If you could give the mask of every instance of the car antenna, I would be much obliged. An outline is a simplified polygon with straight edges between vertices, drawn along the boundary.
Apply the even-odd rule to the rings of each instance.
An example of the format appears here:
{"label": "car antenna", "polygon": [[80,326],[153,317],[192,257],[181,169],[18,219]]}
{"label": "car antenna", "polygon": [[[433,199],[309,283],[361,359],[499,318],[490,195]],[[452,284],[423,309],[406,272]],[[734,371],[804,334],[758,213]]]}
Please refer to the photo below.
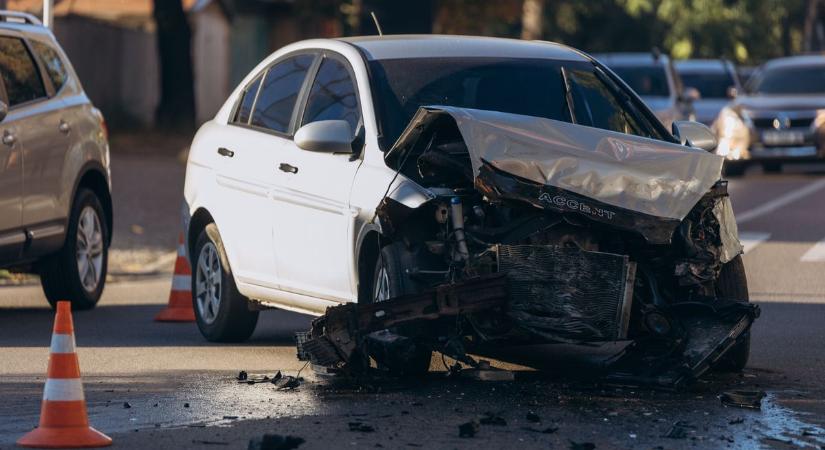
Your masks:
{"label": "car antenna", "polygon": [[378,32],[379,36],[383,36],[383,32],[378,19],[377,16],[374,11],[371,11],[370,14],[374,22]]}

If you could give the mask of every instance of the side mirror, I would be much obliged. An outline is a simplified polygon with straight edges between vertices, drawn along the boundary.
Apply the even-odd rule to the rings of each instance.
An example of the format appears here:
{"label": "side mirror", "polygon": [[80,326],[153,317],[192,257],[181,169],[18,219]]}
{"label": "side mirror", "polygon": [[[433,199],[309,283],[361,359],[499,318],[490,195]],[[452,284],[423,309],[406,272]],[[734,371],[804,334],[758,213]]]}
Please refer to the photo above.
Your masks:
{"label": "side mirror", "polygon": [[737,97],[738,95],[738,91],[736,87],[734,86],[729,86],[726,91],[726,94],[728,98],[733,99]]}
{"label": "side mirror", "polygon": [[6,117],[8,113],[8,106],[5,102],[1,101],[0,102],[0,122],[2,122]]}
{"label": "side mirror", "polygon": [[301,127],[294,135],[294,142],[299,148],[309,151],[327,153],[352,153],[352,142],[354,139],[351,128],[348,122],[343,120],[324,120],[309,123]]}
{"label": "side mirror", "polygon": [[683,98],[688,101],[693,102],[701,99],[701,94],[699,90],[694,87],[686,87],[683,92]]}
{"label": "side mirror", "polygon": [[699,148],[708,151],[713,151],[717,146],[717,140],[710,128],[703,124],[697,122],[687,121],[674,121],[672,125],[672,133],[678,139],[682,145]]}

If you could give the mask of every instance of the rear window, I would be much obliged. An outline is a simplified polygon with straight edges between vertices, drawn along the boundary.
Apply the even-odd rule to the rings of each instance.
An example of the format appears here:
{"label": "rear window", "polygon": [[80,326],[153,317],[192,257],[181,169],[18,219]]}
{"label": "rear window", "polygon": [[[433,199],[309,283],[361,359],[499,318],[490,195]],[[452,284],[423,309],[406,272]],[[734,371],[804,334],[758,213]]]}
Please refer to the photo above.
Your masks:
{"label": "rear window", "polygon": [[0,37],[0,71],[5,87],[10,107],[38,99],[46,96],[46,92],[36,65],[22,39],[7,37]]}
{"label": "rear window", "polygon": [[65,84],[68,78],[65,66],[56,49],[45,43],[37,41],[30,41],[34,50],[38,55],[45,66],[47,74],[53,86],[55,92],[58,92]]}
{"label": "rear window", "polygon": [[609,67],[640,96],[663,97],[670,97],[670,92],[666,72],[663,66],[620,66],[616,67]]}
{"label": "rear window", "polygon": [[692,87],[698,90],[703,98],[712,98],[719,99],[728,98],[728,89],[737,85],[731,73],[724,71],[718,72],[680,72],[681,79],[685,87]]}
{"label": "rear window", "polygon": [[240,104],[236,112],[233,122],[241,124],[248,124],[261,81],[262,76],[259,75],[254,81],[250,83],[244,91]]}

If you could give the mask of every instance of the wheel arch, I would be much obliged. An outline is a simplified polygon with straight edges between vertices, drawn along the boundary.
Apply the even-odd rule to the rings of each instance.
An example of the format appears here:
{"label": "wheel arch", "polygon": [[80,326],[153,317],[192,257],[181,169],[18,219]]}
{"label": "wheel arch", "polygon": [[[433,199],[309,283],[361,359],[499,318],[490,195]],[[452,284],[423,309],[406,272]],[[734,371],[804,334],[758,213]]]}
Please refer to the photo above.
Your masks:
{"label": "wheel arch", "polygon": [[109,232],[107,245],[111,244],[113,233],[113,202],[111,197],[109,180],[106,174],[107,172],[103,166],[98,163],[88,163],[81,171],[82,175],[78,178],[73,191],[72,200],[76,196],[79,189],[84,188],[92,190],[99,198],[103,207],[107,226]]}
{"label": "wheel arch", "polygon": [[197,240],[201,232],[205,229],[208,224],[216,222],[215,221],[211,214],[203,207],[197,209],[190,219],[189,226],[187,232],[186,238],[187,254],[190,255],[190,264],[192,263],[191,259],[194,254],[194,248],[197,242]]}
{"label": "wheel arch", "polygon": [[374,271],[381,249],[386,243],[386,238],[381,234],[377,228],[371,228],[364,233],[359,241],[357,257],[357,279],[358,283],[357,296],[358,300],[365,299],[370,295],[370,291],[373,281]]}

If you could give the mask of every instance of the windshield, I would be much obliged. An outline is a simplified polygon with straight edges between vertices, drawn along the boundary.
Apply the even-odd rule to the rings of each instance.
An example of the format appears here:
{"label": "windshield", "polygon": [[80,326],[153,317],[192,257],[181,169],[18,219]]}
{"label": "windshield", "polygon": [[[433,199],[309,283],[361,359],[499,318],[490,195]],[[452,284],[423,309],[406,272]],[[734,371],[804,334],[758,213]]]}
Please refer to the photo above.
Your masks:
{"label": "windshield", "polygon": [[680,76],[685,87],[692,87],[697,89],[700,93],[702,98],[713,99],[724,99],[728,98],[728,89],[737,85],[731,74],[726,71],[712,72],[704,72],[680,72]]}
{"label": "windshield", "polygon": [[813,66],[803,66],[791,67],[769,68],[761,72],[754,78],[750,84],[750,91],[759,94],[821,94],[825,93],[825,65],[817,65]]}
{"label": "windshield", "polygon": [[660,139],[662,135],[641,110],[641,106],[624,93],[591,63],[535,59],[531,60],[504,58],[417,58],[413,59],[391,59],[371,61],[370,68],[378,116],[387,143],[394,143],[420,106],[441,105],[496,111],[552,119]]}
{"label": "windshield", "polygon": [[611,66],[611,69],[640,96],[647,96],[670,97],[670,91],[665,70],[663,66],[621,66],[615,67]]}

